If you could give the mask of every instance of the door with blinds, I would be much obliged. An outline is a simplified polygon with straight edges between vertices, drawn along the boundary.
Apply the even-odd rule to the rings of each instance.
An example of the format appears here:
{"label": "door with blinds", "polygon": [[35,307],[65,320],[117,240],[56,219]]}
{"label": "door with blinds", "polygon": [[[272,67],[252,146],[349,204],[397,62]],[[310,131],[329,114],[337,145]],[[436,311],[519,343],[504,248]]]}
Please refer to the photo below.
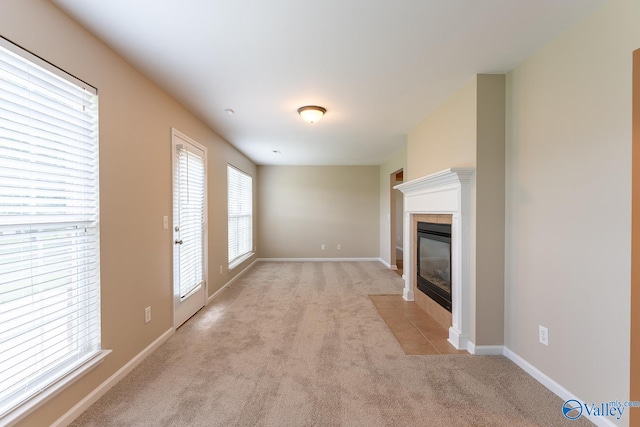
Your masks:
{"label": "door with blinds", "polygon": [[172,133],[173,167],[173,272],[174,294],[174,327],[178,327],[204,306],[206,298],[206,279],[207,275],[206,260],[207,236],[206,220],[207,216],[206,161],[206,148],[174,129]]}

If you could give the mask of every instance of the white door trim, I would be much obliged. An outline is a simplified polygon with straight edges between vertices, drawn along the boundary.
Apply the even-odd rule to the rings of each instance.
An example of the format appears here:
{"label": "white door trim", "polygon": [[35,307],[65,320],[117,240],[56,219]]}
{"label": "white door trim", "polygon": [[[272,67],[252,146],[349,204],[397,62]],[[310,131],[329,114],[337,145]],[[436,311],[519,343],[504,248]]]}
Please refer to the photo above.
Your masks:
{"label": "white door trim", "polygon": [[[201,290],[194,293],[194,294],[181,303],[180,296],[175,291],[175,280],[172,267],[172,278],[171,282],[173,299],[173,327],[177,328],[200,309],[207,304],[208,286],[208,201],[207,174],[207,148],[201,144],[174,128],[171,128],[172,172],[172,211],[173,213],[175,175],[176,147],[178,143],[186,143],[193,146],[204,153],[203,157],[205,169],[204,190],[204,223],[203,246],[203,264],[204,282]],[[172,222],[171,242],[172,250],[172,264],[175,263],[175,235],[176,219],[174,214]],[[177,315],[178,309],[183,304],[182,312],[190,313],[186,315]]]}

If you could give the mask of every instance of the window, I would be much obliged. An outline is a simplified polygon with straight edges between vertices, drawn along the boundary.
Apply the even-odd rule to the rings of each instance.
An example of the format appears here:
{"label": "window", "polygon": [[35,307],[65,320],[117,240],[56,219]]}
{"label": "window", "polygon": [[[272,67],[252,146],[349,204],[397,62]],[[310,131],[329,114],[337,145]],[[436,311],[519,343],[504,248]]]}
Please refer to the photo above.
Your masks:
{"label": "window", "polygon": [[253,241],[252,238],[252,178],[247,174],[228,164],[228,255],[229,267],[232,268],[236,266],[246,259],[252,252]]}
{"label": "window", "polygon": [[100,308],[98,173],[98,103],[96,90],[3,39],[0,39],[0,349],[0,424],[14,421],[100,360],[107,353],[101,351]]}

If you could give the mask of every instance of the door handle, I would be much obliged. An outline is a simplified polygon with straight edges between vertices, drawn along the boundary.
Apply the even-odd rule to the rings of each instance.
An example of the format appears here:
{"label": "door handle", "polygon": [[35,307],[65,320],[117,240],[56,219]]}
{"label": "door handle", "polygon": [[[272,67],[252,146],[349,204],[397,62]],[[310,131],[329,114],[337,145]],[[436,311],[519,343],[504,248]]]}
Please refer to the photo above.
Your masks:
{"label": "door handle", "polygon": [[175,244],[180,245],[184,244],[183,243],[183,241],[181,240],[175,240]]}

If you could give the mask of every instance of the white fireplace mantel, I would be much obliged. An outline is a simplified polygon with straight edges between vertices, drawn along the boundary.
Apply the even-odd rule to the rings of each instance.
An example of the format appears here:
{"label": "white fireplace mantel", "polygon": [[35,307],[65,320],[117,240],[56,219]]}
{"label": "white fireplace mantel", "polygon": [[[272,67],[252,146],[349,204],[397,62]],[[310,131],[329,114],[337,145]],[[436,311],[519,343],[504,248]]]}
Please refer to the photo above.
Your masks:
{"label": "white fireplace mantel", "polygon": [[[452,288],[452,325],[449,330],[449,342],[458,349],[466,349],[469,342],[470,326],[470,199],[471,184],[475,173],[474,168],[451,168],[394,186],[404,194],[404,230],[403,237],[404,247],[409,249],[410,254],[415,252],[412,225],[412,216],[420,214],[452,214],[451,264]],[[416,280],[416,266],[407,263],[404,268],[405,287],[403,291],[403,298],[408,301],[414,301],[414,284]]]}

